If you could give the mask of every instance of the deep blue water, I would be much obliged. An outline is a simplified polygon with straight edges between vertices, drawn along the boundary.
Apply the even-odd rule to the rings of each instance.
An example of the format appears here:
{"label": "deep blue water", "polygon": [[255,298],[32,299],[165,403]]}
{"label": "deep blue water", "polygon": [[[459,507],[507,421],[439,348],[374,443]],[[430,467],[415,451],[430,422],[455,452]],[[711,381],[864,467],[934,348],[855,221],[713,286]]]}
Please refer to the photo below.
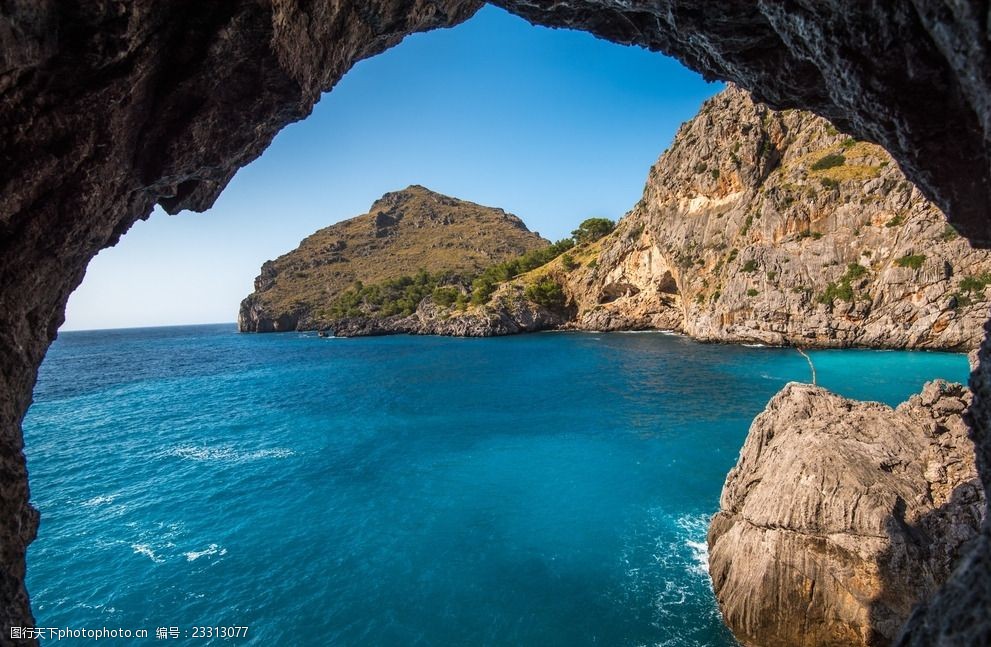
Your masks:
{"label": "deep blue water", "polygon": [[[154,640],[155,627],[250,626],[247,641],[191,640],[182,644],[332,645],[732,645],[732,639],[721,623],[705,570],[705,533],[726,473],[734,463],[752,419],[788,380],[808,380],[807,362],[791,350],[700,344],[664,334],[542,334],[494,339],[392,337],[342,340],[303,335],[237,335],[232,325],[63,333],[46,358],[24,427],[34,503],[43,514],[39,537],[30,549],[28,582],[39,626],[147,628],[153,637],[143,641],[102,641],[98,644],[170,644]],[[843,394],[897,404],[931,378],[967,379],[965,356],[933,353],[830,351],[813,353],[821,383]]]}

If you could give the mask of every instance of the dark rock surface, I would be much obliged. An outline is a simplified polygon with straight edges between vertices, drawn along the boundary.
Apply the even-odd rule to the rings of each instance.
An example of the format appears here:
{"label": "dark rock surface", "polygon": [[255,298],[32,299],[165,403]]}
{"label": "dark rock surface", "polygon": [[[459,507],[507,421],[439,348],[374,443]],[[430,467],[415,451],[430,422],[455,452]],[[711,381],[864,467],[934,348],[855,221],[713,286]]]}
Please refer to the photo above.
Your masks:
{"label": "dark rock surface", "polygon": [[894,640],[914,605],[932,594],[948,577],[966,547],[977,538],[986,503],[974,463],[974,447],[961,414],[969,404],[970,394],[963,386],[936,381],[896,409],[878,403],[850,401],[813,386],[791,383],[775,396],[753,424],[736,466],[728,476],[709,533],[710,571],[723,616],[739,640],[748,645],[776,646],[855,645],[888,645]]}
{"label": "dark rock surface", "polygon": [[[469,18],[481,3],[457,0],[219,1],[8,0],[0,4],[0,628],[0,644],[9,644],[9,626],[33,624],[23,583],[25,550],[38,525],[29,503],[20,427],[41,361],[63,318],[67,296],[81,281],[88,261],[159,204],[171,213],[208,208],[236,171],[261,153],[282,126],[306,116],[321,92],[330,89],[355,62],[392,46],[409,33],[454,24]],[[618,42],[639,44],[672,54],[706,75],[735,81],[775,107],[811,108],[853,135],[885,145],[907,174],[974,243],[991,244],[989,177],[991,106],[987,2],[979,0],[882,2],[823,0],[764,0],[760,2],[667,0],[502,0],[496,3],[544,25],[580,28]],[[919,644],[974,644],[991,632],[988,529],[980,553],[936,601],[914,619]],[[974,436],[979,448],[978,466],[988,486],[991,363],[986,349],[975,378]]]}

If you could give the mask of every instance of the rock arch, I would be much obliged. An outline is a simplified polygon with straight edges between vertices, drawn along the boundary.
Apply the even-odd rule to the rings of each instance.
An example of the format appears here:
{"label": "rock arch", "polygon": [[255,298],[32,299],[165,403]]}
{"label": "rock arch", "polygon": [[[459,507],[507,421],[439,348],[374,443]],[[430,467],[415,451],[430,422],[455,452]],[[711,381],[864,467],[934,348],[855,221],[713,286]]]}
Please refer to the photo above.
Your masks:
{"label": "rock arch", "polygon": [[[218,2],[135,0],[10,0],[0,5],[0,550],[0,644],[9,642],[9,625],[31,625],[29,602],[23,586],[25,549],[37,530],[37,515],[29,505],[20,424],[30,401],[38,367],[63,318],[67,296],[81,282],[88,261],[159,204],[169,212],[207,209],[237,170],[259,155],[282,126],[305,117],[322,92],[330,90],[355,62],[383,51],[413,32],[454,25],[469,18],[482,4],[476,0],[270,0]],[[639,0],[493,0],[495,4],[539,24],[587,30],[603,38],[669,53],[708,77],[734,81],[774,107],[812,109],[855,136],[881,143],[960,231],[977,245],[991,245],[991,81],[989,3],[985,0],[873,2],[854,0]],[[991,634],[991,531],[986,527],[981,544],[944,592],[914,616],[903,644],[985,644]],[[972,381],[976,396],[971,420],[984,487],[991,487],[991,348],[986,341]]]}

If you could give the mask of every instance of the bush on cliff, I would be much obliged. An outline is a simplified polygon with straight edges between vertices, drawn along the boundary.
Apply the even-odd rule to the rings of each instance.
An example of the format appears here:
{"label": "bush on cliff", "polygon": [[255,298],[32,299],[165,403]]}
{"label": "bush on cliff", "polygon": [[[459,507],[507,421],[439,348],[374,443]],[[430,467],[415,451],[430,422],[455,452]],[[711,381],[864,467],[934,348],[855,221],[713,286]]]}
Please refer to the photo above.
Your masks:
{"label": "bush on cliff", "polygon": [[563,289],[561,285],[554,279],[548,276],[545,276],[526,286],[524,294],[527,299],[544,307],[552,309],[563,307],[565,300]]}
{"label": "bush on cliff", "polygon": [[615,222],[606,218],[600,218],[596,217],[587,219],[582,222],[577,229],[572,232],[572,235],[576,244],[583,244],[593,242],[611,233],[615,227]]}

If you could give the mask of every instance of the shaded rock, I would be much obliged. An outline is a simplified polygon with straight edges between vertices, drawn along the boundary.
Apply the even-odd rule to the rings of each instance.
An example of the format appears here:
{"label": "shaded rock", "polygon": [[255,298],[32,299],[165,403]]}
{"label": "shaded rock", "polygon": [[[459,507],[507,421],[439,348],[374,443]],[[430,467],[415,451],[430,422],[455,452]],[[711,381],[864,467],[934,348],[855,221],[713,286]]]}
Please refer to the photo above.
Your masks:
{"label": "shaded rock", "polygon": [[915,605],[929,597],[946,580],[979,533],[986,500],[974,464],[974,447],[961,414],[971,398],[964,386],[935,381],[896,409],[877,403],[851,401],[813,386],[791,383],[778,393],[753,423],[738,462],[728,476],[709,532],[710,566],[714,589],[726,622],[745,645],[886,645],[893,641]]}

